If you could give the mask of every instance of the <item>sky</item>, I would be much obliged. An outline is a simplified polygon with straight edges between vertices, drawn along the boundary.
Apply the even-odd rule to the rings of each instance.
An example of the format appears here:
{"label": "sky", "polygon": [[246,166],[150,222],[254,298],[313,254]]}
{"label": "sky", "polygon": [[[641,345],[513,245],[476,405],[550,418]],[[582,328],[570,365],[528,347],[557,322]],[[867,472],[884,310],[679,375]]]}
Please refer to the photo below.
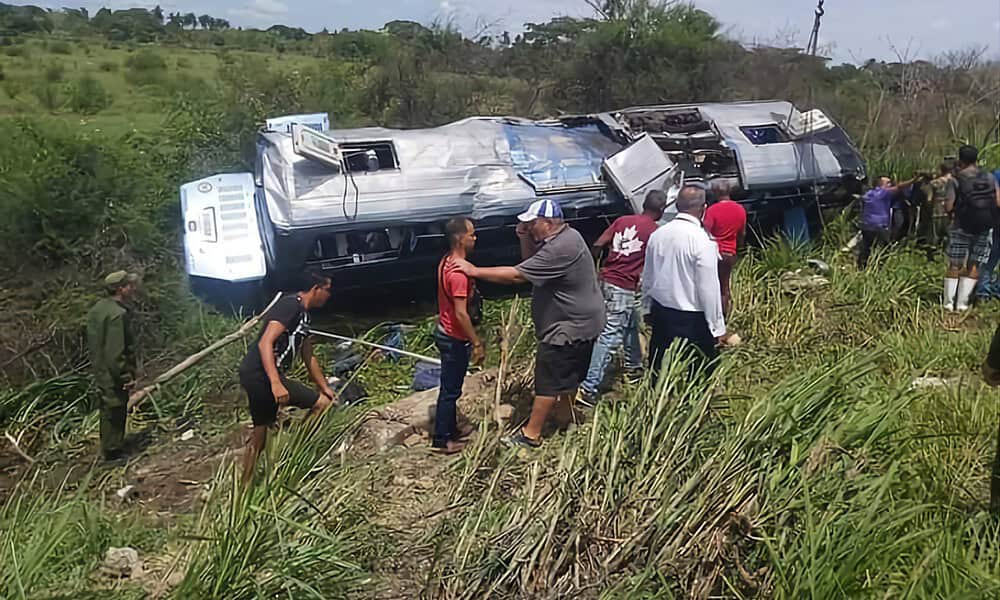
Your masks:
{"label": "sky", "polygon": [[[225,18],[235,26],[264,28],[279,23],[311,31],[367,28],[378,29],[383,23],[397,19],[429,23],[436,20],[454,22],[464,33],[522,31],[524,22],[540,22],[562,15],[583,17],[594,14],[584,0],[508,0],[504,2],[485,2],[478,0],[281,0],[165,0],[159,3],[165,12],[191,12]],[[894,61],[897,57],[931,59],[947,51],[979,46],[988,47],[987,58],[1000,58],[1000,0],[964,0],[960,5],[940,0],[826,0],[819,45],[837,62],[862,62],[869,58]],[[751,43],[778,43],[805,47],[814,19],[815,0],[695,0],[695,4],[718,18],[729,36]],[[93,13],[104,5],[113,9],[157,4],[146,0],[45,0],[14,3],[48,6],[84,6]]]}

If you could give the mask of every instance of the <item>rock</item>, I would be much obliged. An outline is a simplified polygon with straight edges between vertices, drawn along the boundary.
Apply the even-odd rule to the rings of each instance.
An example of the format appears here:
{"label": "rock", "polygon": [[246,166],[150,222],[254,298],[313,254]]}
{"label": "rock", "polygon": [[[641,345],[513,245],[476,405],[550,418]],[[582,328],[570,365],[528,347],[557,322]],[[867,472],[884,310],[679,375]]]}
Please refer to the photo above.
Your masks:
{"label": "rock", "polygon": [[507,404],[501,404],[494,409],[494,419],[498,422],[504,423],[509,422],[513,415],[514,411],[514,406]]}
{"label": "rock", "polygon": [[116,547],[108,547],[104,560],[101,566],[101,572],[104,576],[118,579],[125,578],[133,578],[141,576],[142,572],[142,566],[140,561],[138,552],[134,549],[130,547],[114,548]]}
{"label": "rock", "polygon": [[115,494],[118,501],[123,502],[123,503],[132,500],[138,496],[138,492],[134,485],[130,484],[118,489]]}
{"label": "rock", "polygon": [[195,437],[195,431],[192,429],[188,429],[180,437],[181,441],[189,441]]}
{"label": "rock", "polygon": [[939,387],[943,387],[949,385],[949,381],[938,377],[918,377],[911,381],[909,388],[911,391],[917,389]]}

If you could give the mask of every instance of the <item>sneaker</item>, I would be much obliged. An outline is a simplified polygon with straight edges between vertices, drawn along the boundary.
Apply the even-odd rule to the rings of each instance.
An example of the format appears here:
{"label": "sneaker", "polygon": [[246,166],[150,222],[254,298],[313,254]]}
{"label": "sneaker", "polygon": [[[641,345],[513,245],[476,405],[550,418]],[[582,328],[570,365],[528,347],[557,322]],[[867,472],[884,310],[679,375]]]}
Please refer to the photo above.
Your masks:
{"label": "sneaker", "polygon": [[588,408],[595,408],[597,403],[597,393],[588,392],[581,388],[577,392],[575,399],[575,404],[578,404]]}
{"label": "sneaker", "polygon": [[517,430],[508,435],[500,439],[506,446],[532,449],[536,449],[540,448],[542,444],[541,440],[530,438],[523,433],[523,428],[518,428]]}

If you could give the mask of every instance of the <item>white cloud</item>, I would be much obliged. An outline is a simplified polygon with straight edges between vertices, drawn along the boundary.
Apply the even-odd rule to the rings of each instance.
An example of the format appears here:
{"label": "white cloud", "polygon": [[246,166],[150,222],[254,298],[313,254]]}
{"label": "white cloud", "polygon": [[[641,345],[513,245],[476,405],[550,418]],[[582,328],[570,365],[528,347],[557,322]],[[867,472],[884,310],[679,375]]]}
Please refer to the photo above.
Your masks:
{"label": "white cloud", "polygon": [[279,0],[255,0],[247,8],[232,9],[228,11],[230,15],[247,17],[259,20],[272,20],[277,17],[283,16],[288,14],[288,9],[287,5]]}

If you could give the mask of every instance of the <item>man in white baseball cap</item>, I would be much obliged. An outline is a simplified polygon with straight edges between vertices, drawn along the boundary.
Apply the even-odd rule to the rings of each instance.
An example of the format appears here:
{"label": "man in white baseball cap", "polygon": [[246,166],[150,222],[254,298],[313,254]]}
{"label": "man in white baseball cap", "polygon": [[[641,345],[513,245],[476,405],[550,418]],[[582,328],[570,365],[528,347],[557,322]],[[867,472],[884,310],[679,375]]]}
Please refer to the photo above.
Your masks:
{"label": "man in white baseball cap", "polygon": [[511,445],[534,448],[540,446],[543,425],[554,408],[568,422],[572,401],[587,372],[594,343],[604,326],[604,305],[589,247],[581,235],[564,222],[562,209],[558,203],[547,198],[533,202],[518,218],[521,222],[516,229],[521,245],[523,261],[516,266],[483,268],[476,267],[461,259],[454,263],[469,276],[496,283],[512,285],[529,282],[533,285],[532,314],[538,343],[535,370],[535,397],[529,421],[503,441]]}

